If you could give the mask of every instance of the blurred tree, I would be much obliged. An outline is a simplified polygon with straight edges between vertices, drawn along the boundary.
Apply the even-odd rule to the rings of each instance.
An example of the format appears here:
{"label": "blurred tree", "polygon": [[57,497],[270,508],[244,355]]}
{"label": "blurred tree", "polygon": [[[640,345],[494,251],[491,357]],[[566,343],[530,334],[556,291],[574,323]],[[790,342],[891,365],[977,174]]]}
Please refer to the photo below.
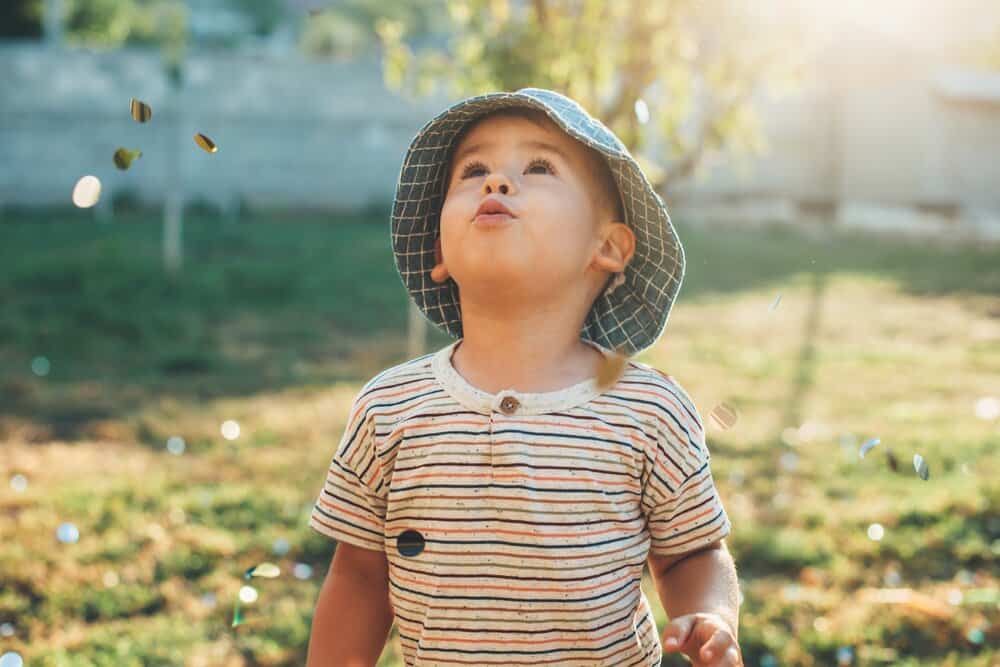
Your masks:
{"label": "blurred tree", "polygon": [[288,15],[288,9],[286,0],[255,0],[251,1],[243,0],[227,0],[227,5],[233,10],[243,13],[251,19],[254,35],[265,36],[271,33]]}
{"label": "blurred tree", "polygon": [[448,26],[440,26],[441,3],[435,0],[419,3],[379,0],[341,0],[333,5],[310,13],[302,31],[301,42],[303,50],[311,55],[344,59],[358,56],[378,46],[377,26],[384,21],[401,23],[407,26],[407,33],[410,38],[420,39],[436,32],[443,35]]}
{"label": "blurred tree", "polygon": [[21,38],[42,38],[41,0],[4,0],[0,5],[0,39]]}
{"label": "blurred tree", "polygon": [[[250,3],[243,0],[62,0],[65,24],[66,39],[70,43],[91,47],[112,48],[127,45],[144,45],[157,46],[163,43],[164,29],[173,30],[170,25],[164,26],[160,22],[164,15],[166,6],[173,6],[189,13],[233,13],[246,17],[250,34],[263,36],[271,33],[290,14],[284,0],[256,0]],[[0,35],[19,36],[27,30],[28,36],[40,36],[44,3],[40,0],[3,0],[0,4]]]}
{"label": "blurred tree", "polygon": [[[451,30],[445,45],[420,47],[407,42],[412,33],[411,16],[382,13],[373,26],[384,51],[384,76],[388,85],[408,95],[425,95],[448,81],[451,95],[460,96],[531,86],[550,88],[570,95],[612,128],[640,161],[658,190],[691,175],[708,152],[725,149],[757,153],[764,145],[751,98],[763,84],[794,81],[800,77],[802,53],[793,30],[779,24],[755,3],[740,3],[735,0],[621,0],[615,3],[598,0],[427,0],[421,10]],[[410,3],[379,2],[379,8]]]}

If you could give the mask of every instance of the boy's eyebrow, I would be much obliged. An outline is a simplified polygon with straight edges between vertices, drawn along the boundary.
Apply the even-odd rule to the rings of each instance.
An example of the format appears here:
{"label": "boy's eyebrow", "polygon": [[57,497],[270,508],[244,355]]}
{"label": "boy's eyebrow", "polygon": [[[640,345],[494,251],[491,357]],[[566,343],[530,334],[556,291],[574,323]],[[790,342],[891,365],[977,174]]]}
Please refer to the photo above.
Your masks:
{"label": "boy's eyebrow", "polygon": [[[559,156],[564,160],[569,162],[570,158],[562,149],[550,143],[537,140],[521,141],[521,146],[549,151]],[[481,142],[463,147],[461,151],[457,153],[453,159],[453,163],[457,163],[468,155],[484,149],[493,146],[495,142]]]}

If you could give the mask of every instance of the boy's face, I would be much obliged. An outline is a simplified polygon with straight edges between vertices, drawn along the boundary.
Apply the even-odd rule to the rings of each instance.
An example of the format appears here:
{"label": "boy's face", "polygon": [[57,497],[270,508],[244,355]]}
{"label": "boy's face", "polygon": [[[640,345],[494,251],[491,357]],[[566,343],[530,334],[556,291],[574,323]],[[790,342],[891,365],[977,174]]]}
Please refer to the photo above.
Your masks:
{"label": "boy's face", "polygon": [[[613,214],[601,203],[593,159],[585,147],[551,124],[516,116],[488,116],[469,131],[455,149],[441,216],[441,252],[449,273],[461,287],[503,287],[505,292],[545,298],[604,281],[608,276],[590,265],[601,243],[599,233],[604,222],[612,220]],[[476,211],[486,198],[498,200],[510,210],[512,216],[486,225],[476,221]]]}

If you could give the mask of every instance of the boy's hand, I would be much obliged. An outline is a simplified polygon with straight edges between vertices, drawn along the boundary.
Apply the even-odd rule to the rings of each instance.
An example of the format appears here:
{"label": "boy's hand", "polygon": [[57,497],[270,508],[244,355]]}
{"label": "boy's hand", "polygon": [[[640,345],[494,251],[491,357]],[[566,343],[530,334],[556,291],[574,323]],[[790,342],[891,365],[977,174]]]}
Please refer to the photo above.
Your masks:
{"label": "boy's hand", "polygon": [[680,651],[689,657],[695,667],[740,667],[744,665],[738,643],[732,629],[719,614],[702,612],[675,617],[667,624],[662,637],[663,648],[665,652]]}

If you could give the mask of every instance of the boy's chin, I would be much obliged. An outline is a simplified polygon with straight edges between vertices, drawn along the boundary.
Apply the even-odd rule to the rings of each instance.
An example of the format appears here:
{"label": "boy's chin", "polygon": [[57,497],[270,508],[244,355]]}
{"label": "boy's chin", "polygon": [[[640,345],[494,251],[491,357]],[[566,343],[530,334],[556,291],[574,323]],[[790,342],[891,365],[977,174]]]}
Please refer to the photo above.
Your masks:
{"label": "boy's chin", "polygon": [[559,284],[559,279],[549,273],[539,272],[537,266],[530,267],[507,268],[499,266],[492,266],[485,270],[481,267],[472,272],[463,272],[451,275],[462,290],[484,295],[494,294],[505,297],[512,294],[522,295],[526,298],[538,298],[539,292],[550,291],[554,285]]}

